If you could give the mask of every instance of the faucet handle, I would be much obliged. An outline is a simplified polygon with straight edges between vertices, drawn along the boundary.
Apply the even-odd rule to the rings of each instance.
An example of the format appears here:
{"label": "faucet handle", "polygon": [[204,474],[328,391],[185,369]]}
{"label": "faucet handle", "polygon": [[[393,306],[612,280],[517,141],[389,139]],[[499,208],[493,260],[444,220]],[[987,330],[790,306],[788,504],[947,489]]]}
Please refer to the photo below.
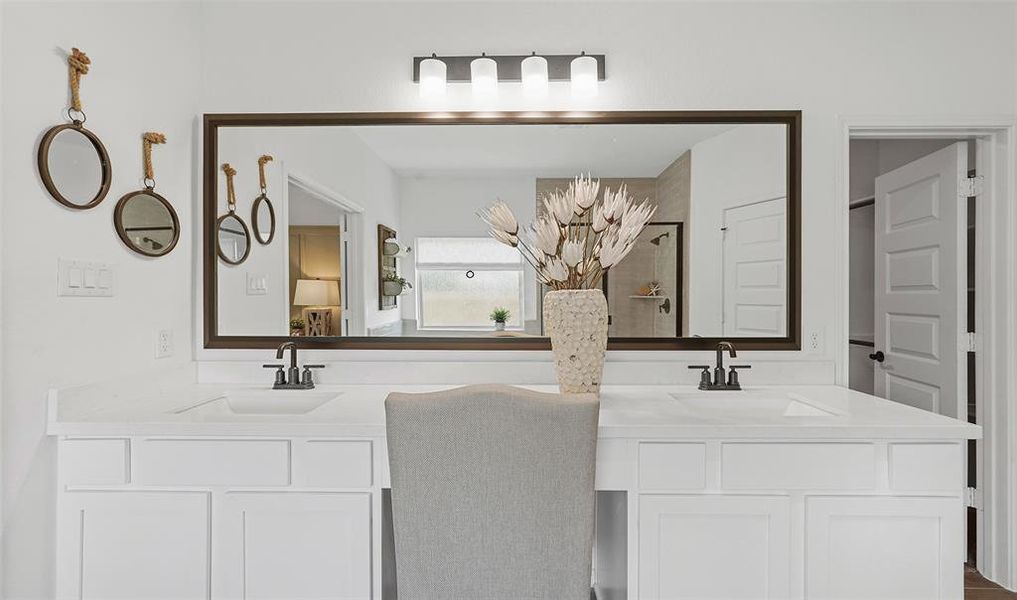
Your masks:
{"label": "faucet handle", "polygon": [[735,386],[740,387],[740,383],[738,375],[738,370],[743,369],[751,369],[751,365],[729,365],[729,372],[727,384],[733,387]]}
{"label": "faucet handle", "polygon": [[707,365],[689,365],[688,368],[691,369],[702,370],[700,377],[699,389],[704,390],[710,387],[712,383],[710,373],[710,367]]}
{"label": "faucet handle", "polygon": [[313,387],[313,381],[311,369],[325,368],[325,364],[305,364],[303,368],[301,379],[301,383],[306,386]]}
{"label": "faucet handle", "polygon": [[277,386],[283,385],[286,383],[285,374],[285,365],[281,364],[264,364],[262,368],[272,368],[276,369],[274,385]]}

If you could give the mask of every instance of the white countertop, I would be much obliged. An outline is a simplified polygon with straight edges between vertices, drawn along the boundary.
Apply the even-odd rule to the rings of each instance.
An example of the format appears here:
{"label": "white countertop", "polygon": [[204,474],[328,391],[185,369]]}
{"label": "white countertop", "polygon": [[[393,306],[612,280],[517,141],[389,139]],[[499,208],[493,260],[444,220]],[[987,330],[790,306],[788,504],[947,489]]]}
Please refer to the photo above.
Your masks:
{"label": "white countertop", "polygon": [[[601,395],[600,438],[681,439],[739,438],[750,439],[971,439],[981,437],[980,427],[836,386],[749,386],[740,392],[700,392],[693,386],[663,385],[646,386],[622,385],[603,387]],[[221,397],[226,390],[265,390],[265,385],[179,383],[163,379],[151,383],[107,384],[53,390],[50,394],[48,433],[52,435],[123,435],[278,436],[381,437],[385,435],[384,400],[389,392],[424,392],[458,387],[453,385],[320,385],[315,392],[334,392],[339,396],[304,415],[241,415],[232,413]],[[836,414],[832,415],[788,416],[745,410],[713,409],[729,402],[751,405],[755,397],[761,404],[768,399],[789,397]],[[690,399],[709,410],[698,410],[670,395],[677,394]],[[526,389],[555,392],[556,386],[527,384]],[[287,391],[295,396],[307,392]]]}

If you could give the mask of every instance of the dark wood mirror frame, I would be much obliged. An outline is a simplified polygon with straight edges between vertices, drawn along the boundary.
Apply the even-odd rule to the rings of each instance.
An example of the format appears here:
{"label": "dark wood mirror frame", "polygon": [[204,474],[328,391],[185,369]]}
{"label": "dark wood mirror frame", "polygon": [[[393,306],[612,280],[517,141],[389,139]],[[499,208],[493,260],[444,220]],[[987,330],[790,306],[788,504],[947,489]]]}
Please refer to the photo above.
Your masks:
{"label": "dark wood mirror frame", "polygon": [[[601,124],[781,124],[787,126],[787,182],[788,200],[787,273],[788,303],[787,335],[783,337],[733,337],[739,350],[801,350],[801,111],[748,111],[647,111],[442,113],[436,112],[205,114],[203,120],[203,317],[204,347],[212,349],[276,348],[283,341],[295,341],[300,347],[321,349],[438,350],[550,350],[548,338],[342,337],[227,336],[218,333],[217,256],[217,197],[218,137],[220,129],[234,127],[280,127],[394,125]],[[608,350],[713,350],[720,338],[609,338]]]}

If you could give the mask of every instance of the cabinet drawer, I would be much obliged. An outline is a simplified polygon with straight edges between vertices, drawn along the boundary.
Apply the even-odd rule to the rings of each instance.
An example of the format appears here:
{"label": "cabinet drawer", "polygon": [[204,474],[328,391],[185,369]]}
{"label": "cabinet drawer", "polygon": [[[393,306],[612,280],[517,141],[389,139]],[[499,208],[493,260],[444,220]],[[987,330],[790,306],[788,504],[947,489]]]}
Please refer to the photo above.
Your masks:
{"label": "cabinet drawer", "polygon": [[138,449],[138,478],[143,485],[224,486],[285,486],[290,484],[290,442],[286,440],[208,440],[186,439],[148,439],[140,442]]}
{"label": "cabinet drawer", "polygon": [[373,461],[372,442],[368,440],[361,441],[325,440],[308,440],[304,445],[298,473],[302,473],[302,477],[298,476],[306,486],[324,488],[367,488],[373,484]]}
{"label": "cabinet drawer", "polygon": [[60,442],[60,466],[63,484],[70,486],[109,485],[122,485],[130,482],[130,464],[129,439],[67,439]]}
{"label": "cabinet drawer", "polygon": [[959,492],[964,485],[963,457],[962,448],[959,444],[933,443],[897,443],[889,445],[890,475],[890,485],[893,490],[914,491],[934,491],[947,490]]}
{"label": "cabinet drawer", "polygon": [[638,468],[640,489],[649,490],[699,490],[705,488],[705,443],[686,443],[642,442],[639,446]]}
{"label": "cabinet drawer", "polygon": [[722,485],[724,489],[806,489],[821,490],[838,489],[843,490],[872,489],[875,484],[875,446],[867,443],[724,443],[722,447]]}

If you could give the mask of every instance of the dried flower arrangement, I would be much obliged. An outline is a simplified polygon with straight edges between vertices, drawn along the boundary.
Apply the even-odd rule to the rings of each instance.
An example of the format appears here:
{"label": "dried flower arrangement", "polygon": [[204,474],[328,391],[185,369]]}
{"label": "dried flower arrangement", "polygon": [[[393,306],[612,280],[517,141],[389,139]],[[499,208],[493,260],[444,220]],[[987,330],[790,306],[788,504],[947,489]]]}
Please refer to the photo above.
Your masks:
{"label": "dried flower arrangement", "polygon": [[631,251],[636,239],[652,217],[656,209],[647,199],[637,204],[624,184],[616,190],[605,188],[603,196],[599,201],[600,181],[587,176],[577,176],[564,191],[558,190],[542,198],[546,211],[521,233],[518,221],[507,204],[500,200],[477,213],[490,227],[490,235],[504,244],[517,248],[536,271],[538,280],[555,290],[595,289],[608,269],[616,265]]}

